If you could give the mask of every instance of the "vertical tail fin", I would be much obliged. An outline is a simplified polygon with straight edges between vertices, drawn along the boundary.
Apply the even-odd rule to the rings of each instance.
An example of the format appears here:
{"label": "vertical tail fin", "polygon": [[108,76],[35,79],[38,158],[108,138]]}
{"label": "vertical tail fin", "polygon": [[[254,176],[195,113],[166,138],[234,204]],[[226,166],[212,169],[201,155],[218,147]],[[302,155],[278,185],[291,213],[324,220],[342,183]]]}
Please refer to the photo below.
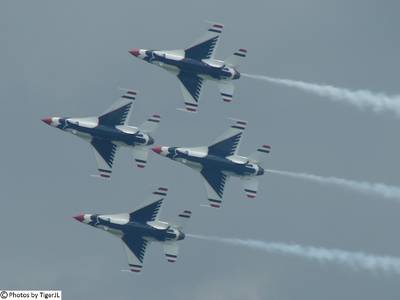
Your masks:
{"label": "vertical tail fin", "polygon": [[239,66],[240,64],[247,55],[247,50],[245,49],[239,49],[232,55],[226,59],[225,58],[225,62],[227,65],[234,66]]}

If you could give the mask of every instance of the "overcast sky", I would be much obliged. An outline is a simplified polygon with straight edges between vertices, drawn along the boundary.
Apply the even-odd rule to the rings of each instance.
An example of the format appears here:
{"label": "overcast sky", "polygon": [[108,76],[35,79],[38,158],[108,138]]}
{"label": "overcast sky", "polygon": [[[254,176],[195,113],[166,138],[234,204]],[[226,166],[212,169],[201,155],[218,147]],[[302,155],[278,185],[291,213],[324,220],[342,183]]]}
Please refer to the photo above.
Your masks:
{"label": "overcast sky", "polygon": [[341,0],[332,1],[306,0],[231,1],[62,1],[26,1],[4,0],[0,3],[0,83],[2,148],[0,233],[2,237],[0,261],[0,288],[29,289],[61,289],[66,299],[245,299],[301,300],[374,299],[399,299],[399,276],[359,271],[332,264],[321,264],[295,257],[284,256],[188,238],[181,242],[179,261],[173,265],[166,262],[160,245],[152,245],[146,253],[144,271],[139,276],[121,272],[128,264],[120,242],[112,236],[76,222],[71,217],[79,213],[109,213],[130,212],[144,200],[154,186],[164,185],[171,188],[160,217],[172,221],[181,209],[193,209],[193,219],[186,231],[194,233],[294,243],[386,255],[400,256],[399,227],[399,203],[377,197],[267,174],[261,180],[259,195],[255,201],[246,199],[237,178],[227,182],[223,210],[213,210],[200,207],[207,195],[200,176],[190,169],[151,153],[147,169],[136,169],[129,149],[122,149],[116,158],[112,181],[106,182],[90,177],[96,170],[95,158],[89,145],[77,138],[43,124],[39,118],[50,116],[87,116],[100,114],[119,97],[118,87],[138,89],[139,93],[130,124],[138,125],[154,112],[162,114],[161,127],[155,136],[156,144],[190,146],[207,145],[229,126],[229,116],[249,121],[239,154],[247,155],[266,142],[273,147],[266,166],[276,169],[304,172],[399,185],[400,120],[390,113],[379,115],[298,91],[244,78],[236,82],[235,102],[227,105],[221,101],[215,84],[210,83],[205,86],[198,115],[187,114],[176,110],[183,102],[177,80],[165,71],[135,59],[127,52],[132,48],[169,49],[184,48],[206,31],[206,20],[217,21],[225,25],[216,58],[225,58],[238,48],[248,48],[248,58],[241,68],[242,72],[324,83],[355,89],[362,88],[394,94],[399,93],[400,47],[399,1]]}

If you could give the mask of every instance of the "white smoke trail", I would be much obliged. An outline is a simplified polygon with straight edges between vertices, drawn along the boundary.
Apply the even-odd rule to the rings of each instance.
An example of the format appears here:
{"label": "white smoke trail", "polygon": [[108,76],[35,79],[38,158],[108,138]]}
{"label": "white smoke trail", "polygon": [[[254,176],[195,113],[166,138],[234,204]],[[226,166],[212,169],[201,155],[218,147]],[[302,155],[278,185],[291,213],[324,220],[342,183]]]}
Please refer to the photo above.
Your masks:
{"label": "white smoke trail", "polygon": [[249,74],[243,74],[241,75],[251,78],[266,81],[277,84],[295,88],[321,96],[326,97],[334,101],[340,101],[349,103],[361,109],[366,108],[371,108],[374,112],[391,111],[395,112],[398,117],[400,117],[400,95],[387,95],[383,93],[375,93],[368,90],[351,90],[344,88],[327,85],[323,85],[319,84],[280,78],[274,78],[266,76]]}
{"label": "white smoke trail", "polygon": [[373,183],[361,181],[355,181],[341,178],[333,177],[326,177],[310,174],[268,169],[267,172],[276,174],[305,180],[315,182],[322,184],[326,184],[335,185],[349,189],[366,194],[374,194],[385,198],[390,199],[400,200],[400,187],[392,186],[387,185],[382,183]]}
{"label": "white smoke trail", "polygon": [[187,236],[199,239],[246,247],[265,251],[271,253],[290,255],[309,259],[321,262],[327,262],[339,264],[359,270],[374,271],[372,272],[381,271],[391,273],[395,273],[400,275],[400,258],[388,256],[379,256],[358,252],[352,252],[336,249],[332,249],[294,244],[290,244],[274,242],[267,242],[258,240],[231,238],[225,238],[213,236],[206,236],[194,234],[187,234]]}

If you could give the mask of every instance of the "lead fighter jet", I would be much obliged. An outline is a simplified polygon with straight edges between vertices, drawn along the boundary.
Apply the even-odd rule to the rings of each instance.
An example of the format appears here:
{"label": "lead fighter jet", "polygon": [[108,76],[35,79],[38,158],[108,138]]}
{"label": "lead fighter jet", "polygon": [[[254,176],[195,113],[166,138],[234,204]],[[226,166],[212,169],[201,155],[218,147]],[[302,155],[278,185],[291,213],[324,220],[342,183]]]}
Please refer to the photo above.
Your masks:
{"label": "lead fighter jet", "polygon": [[261,167],[262,155],[270,152],[270,146],[266,145],[262,145],[256,152],[247,157],[237,155],[242,134],[247,124],[245,121],[236,120],[234,124],[220,137],[210,146],[196,147],[191,148],[183,147],[172,147],[162,146],[151,148],[154,152],[161,155],[184,164],[198,171],[203,176],[207,191],[208,196],[209,206],[220,209],[226,180],[228,176],[235,176],[243,179],[244,190],[248,198],[256,198],[258,187],[258,176],[263,175],[265,170]]}
{"label": "lead fighter jet", "polygon": [[133,90],[125,90],[121,98],[99,117],[71,118],[51,117],[42,119],[43,122],[51,126],[73,134],[83,139],[91,144],[94,149],[100,177],[108,179],[111,177],[112,169],[115,156],[117,149],[121,146],[133,147],[133,154],[138,167],[143,168],[147,165],[148,149],[144,146],[153,145],[154,139],[149,135],[157,129],[160,121],[160,115],[153,115],[144,122],[139,128],[127,125],[132,111],[133,103],[136,97],[137,92]]}
{"label": "lead fighter jet", "polygon": [[221,97],[226,102],[230,102],[233,100],[234,88],[232,81],[240,78],[240,74],[237,68],[240,62],[247,54],[247,50],[243,49],[237,50],[234,54],[223,61],[214,58],[215,51],[217,47],[219,38],[223,28],[222,24],[211,24],[206,34],[191,46],[187,49],[171,50],[156,50],[134,49],[130,51],[130,54],[147,62],[161,67],[177,76],[180,82],[181,88],[185,102],[185,107],[188,112],[196,112],[198,108],[198,103],[200,98],[204,80],[212,80],[217,82]]}
{"label": "lead fighter jet", "polygon": [[167,194],[167,188],[159,187],[152,194],[142,206],[136,210],[130,213],[116,214],[84,214],[73,217],[78,221],[110,233],[115,236],[121,239],[128,258],[129,271],[134,272],[140,272],[143,267],[143,261],[147,247],[150,242],[158,242],[163,243],[165,255],[168,262],[176,262],[178,253],[178,246],[177,241],[185,239],[185,235],[182,231],[182,227],[191,216],[191,211],[185,210],[178,215],[179,219],[178,224],[174,225],[159,220],[158,217],[162,203]]}

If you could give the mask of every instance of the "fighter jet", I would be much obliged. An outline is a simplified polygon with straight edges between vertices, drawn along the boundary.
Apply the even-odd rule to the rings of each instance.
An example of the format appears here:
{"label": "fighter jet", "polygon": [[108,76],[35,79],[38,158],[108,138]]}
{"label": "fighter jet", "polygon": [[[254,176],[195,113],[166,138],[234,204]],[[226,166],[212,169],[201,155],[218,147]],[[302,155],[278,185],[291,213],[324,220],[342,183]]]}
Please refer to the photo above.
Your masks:
{"label": "fighter jet", "polygon": [[160,116],[155,114],[146,120],[139,128],[127,125],[137,93],[135,90],[125,90],[120,99],[116,102],[106,111],[98,117],[73,118],[57,117],[43,118],[42,121],[51,126],[73,134],[83,139],[88,142],[93,146],[97,163],[99,175],[93,175],[102,178],[109,179],[111,176],[114,159],[117,151],[120,146],[132,147],[133,154],[135,158],[136,163],[139,168],[145,168],[147,161],[148,151],[145,146],[152,145],[155,140],[149,135],[156,130],[160,121]]}
{"label": "fighter jet", "polygon": [[128,53],[147,62],[158,66],[176,75],[179,80],[184,100],[186,110],[190,112],[195,112],[197,111],[204,81],[209,80],[216,81],[223,101],[230,102],[233,100],[234,88],[232,81],[241,77],[237,67],[241,61],[247,54],[247,50],[243,49],[237,50],[234,54],[223,61],[214,58],[215,51],[217,47],[219,38],[223,29],[223,24],[211,24],[206,34],[188,48],[176,50],[156,50],[134,49]]}
{"label": "fighter jet", "polygon": [[229,176],[236,176],[243,180],[244,190],[248,198],[255,198],[258,190],[258,176],[263,175],[264,171],[262,164],[262,156],[270,152],[270,145],[263,145],[248,157],[244,157],[237,154],[241,140],[242,134],[245,129],[247,122],[235,119],[235,123],[221,136],[214,141],[212,145],[206,146],[189,148],[185,147],[172,147],[162,146],[151,148],[154,152],[186,165],[198,171],[203,176],[206,187],[208,198],[208,205],[215,208],[221,208],[223,194],[226,181]]}
{"label": "fighter jet", "polygon": [[167,188],[159,187],[152,194],[142,206],[136,210],[130,213],[114,214],[86,214],[78,215],[74,217],[77,221],[84,223],[103,230],[121,239],[128,258],[129,272],[138,272],[142,271],[144,258],[147,247],[150,242],[163,242],[165,255],[168,262],[176,262],[178,253],[178,245],[177,241],[185,239],[185,235],[182,231],[182,227],[191,216],[191,211],[185,210],[177,216],[179,217],[178,223],[173,225],[159,220],[158,217],[162,203],[167,194]]}

